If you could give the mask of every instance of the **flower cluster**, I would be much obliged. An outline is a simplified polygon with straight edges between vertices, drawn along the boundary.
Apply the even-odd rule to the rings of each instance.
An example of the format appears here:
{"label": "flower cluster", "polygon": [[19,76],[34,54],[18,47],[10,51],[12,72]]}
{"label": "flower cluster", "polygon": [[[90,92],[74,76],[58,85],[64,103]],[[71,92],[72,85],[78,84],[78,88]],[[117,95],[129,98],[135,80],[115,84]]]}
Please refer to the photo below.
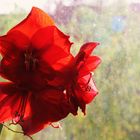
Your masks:
{"label": "flower cluster", "polygon": [[29,15],[20,23],[13,28],[5,35],[0,37],[0,53],[2,57],[0,64],[0,76],[8,80],[7,82],[0,82],[0,123],[11,120],[13,124],[19,124],[21,125],[25,135],[31,135],[39,131],[45,127],[66,117],[70,113],[76,116],[77,112],[79,106],[85,115],[85,110],[86,104],[90,103],[97,94],[98,92],[92,79],[92,72],[94,71],[101,61],[98,56],[91,56],[93,49],[99,44],[94,42],[87,43],[82,46],[79,52],[75,57],[70,53],[70,49],[72,44],[69,40],[69,36],[66,35],[58,29],[55,25],[53,20],[45,13],[41,10],[37,8],[33,7]]}

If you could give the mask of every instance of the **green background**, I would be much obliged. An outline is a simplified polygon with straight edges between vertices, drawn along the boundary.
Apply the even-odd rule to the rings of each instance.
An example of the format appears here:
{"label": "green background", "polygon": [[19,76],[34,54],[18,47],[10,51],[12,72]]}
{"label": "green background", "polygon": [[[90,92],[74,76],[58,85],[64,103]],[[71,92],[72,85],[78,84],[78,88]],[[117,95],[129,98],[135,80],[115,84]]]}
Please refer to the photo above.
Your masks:
{"label": "green background", "polygon": [[[68,12],[62,16],[54,15],[53,16],[56,21],[58,27],[65,33],[71,35],[71,40],[74,44],[71,50],[73,54],[76,54],[83,43],[91,41],[98,41],[101,45],[97,47],[94,53],[102,58],[102,63],[95,72],[94,78],[96,82],[97,87],[99,90],[99,94],[93,102],[87,106],[87,114],[88,115],[84,116],[79,109],[79,115],[75,117],[70,115],[66,118],[60,122],[63,129],[56,129],[49,127],[41,131],[33,136],[34,140],[140,140],[140,70],[140,37],[140,20],[139,11],[132,10],[131,6],[124,3],[113,3],[115,4],[108,7],[99,7],[99,9],[94,8],[90,6],[85,5],[75,6],[70,13]],[[8,14],[9,15],[0,15],[0,34],[3,35],[11,28],[22,20],[22,19],[28,15],[22,11],[21,12]],[[22,135],[11,132],[5,128],[3,128],[0,138],[0,140],[27,140],[28,138]],[[116,30],[113,30],[112,26],[114,17],[124,17],[120,24],[123,24],[121,31]],[[20,127],[14,126],[11,127],[16,130],[20,130]],[[66,16],[70,16],[69,17],[68,21],[64,21]],[[63,8],[60,9],[66,12]]]}

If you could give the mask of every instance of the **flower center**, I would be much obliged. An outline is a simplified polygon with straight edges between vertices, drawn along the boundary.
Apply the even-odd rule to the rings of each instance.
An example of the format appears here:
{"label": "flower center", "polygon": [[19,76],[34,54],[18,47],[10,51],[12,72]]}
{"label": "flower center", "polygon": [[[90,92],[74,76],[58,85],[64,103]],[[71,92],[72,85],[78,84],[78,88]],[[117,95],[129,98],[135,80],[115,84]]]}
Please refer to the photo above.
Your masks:
{"label": "flower center", "polygon": [[38,63],[38,59],[33,56],[33,52],[32,51],[28,49],[28,51],[27,49],[25,53],[24,54],[24,59],[25,57],[24,61],[26,69],[26,71],[30,72],[28,71],[34,71],[37,67]]}

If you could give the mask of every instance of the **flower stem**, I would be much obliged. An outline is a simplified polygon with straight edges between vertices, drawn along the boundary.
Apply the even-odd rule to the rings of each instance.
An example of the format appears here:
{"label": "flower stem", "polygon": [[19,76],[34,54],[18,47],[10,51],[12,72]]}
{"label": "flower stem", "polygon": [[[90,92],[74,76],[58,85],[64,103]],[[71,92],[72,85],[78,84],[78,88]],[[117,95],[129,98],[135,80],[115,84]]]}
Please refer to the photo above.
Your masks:
{"label": "flower stem", "polygon": [[3,124],[0,124],[0,135],[3,127]]}

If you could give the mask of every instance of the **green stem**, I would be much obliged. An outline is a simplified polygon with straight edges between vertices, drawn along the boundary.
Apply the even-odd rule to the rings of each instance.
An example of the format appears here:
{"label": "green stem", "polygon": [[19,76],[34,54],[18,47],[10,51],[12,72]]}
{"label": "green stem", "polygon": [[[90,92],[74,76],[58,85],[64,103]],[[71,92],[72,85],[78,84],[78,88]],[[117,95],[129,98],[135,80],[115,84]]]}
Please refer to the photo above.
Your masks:
{"label": "green stem", "polygon": [[0,124],[0,135],[3,127],[3,124]]}

